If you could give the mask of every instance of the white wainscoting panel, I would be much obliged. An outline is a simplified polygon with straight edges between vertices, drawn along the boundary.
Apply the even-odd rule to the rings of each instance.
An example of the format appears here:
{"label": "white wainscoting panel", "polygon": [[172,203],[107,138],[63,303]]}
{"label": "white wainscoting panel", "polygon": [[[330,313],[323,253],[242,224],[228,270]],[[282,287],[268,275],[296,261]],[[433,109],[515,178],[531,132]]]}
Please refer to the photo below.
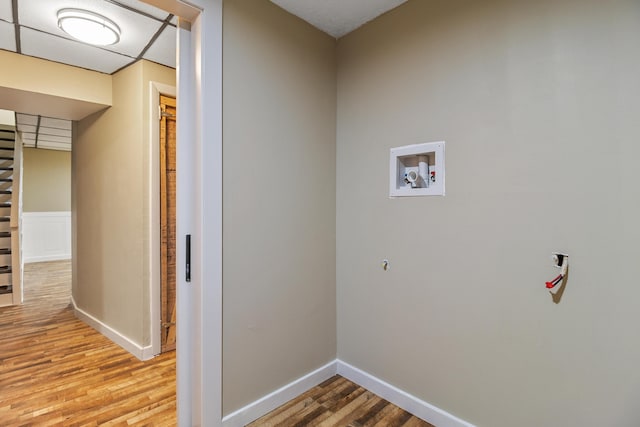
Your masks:
{"label": "white wainscoting panel", "polygon": [[71,212],[23,212],[22,223],[22,244],[23,258],[25,263],[71,259]]}

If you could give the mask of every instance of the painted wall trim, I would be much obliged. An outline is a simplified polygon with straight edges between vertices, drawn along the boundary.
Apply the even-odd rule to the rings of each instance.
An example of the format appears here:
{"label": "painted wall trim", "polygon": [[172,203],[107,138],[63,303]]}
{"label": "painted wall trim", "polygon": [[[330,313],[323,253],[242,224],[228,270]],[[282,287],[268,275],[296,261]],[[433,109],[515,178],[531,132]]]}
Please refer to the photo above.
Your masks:
{"label": "painted wall trim", "polygon": [[71,300],[75,316],[80,320],[87,324],[106,337],[133,355],[140,360],[148,360],[154,357],[151,345],[143,347],[136,343],[132,340],[88,313],[78,307],[73,297],[71,297]]}
{"label": "painted wall trim", "polygon": [[[177,344],[177,406],[178,426],[183,427],[194,425],[220,426],[222,417],[222,177],[222,0],[142,0],[162,8],[167,8],[192,23],[191,27],[179,19],[177,40],[178,50],[177,72],[178,108],[177,139],[178,148],[177,228],[178,241],[176,250],[178,266],[177,299],[177,334],[180,338]],[[189,285],[184,279],[185,246],[182,242],[184,234],[194,234],[207,243],[195,242],[191,261],[198,265]],[[198,193],[197,198],[187,193]],[[204,267],[202,260],[208,260]]]}
{"label": "painted wall trim", "polygon": [[23,212],[22,216],[23,252],[23,259],[25,263],[64,260],[71,259],[71,211],[64,211],[62,212]]}
{"label": "painted wall trim", "polygon": [[[178,40],[179,64],[177,68],[178,95],[177,100],[177,270],[177,403],[178,423],[180,427],[199,425],[213,427],[222,425],[222,314],[223,310],[222,285],[222,123],[222,56],[223,0],[192,0],[188,3],[202,9],[200,15],[191,22],[190,32],[179,21]],[[191,234],[191,282],[185,281],[186,234]]]}
{"label": "painted wall trim", "polygon": [[396,387],[368,373],[340,360],[337,359],[319,368],[242,408],[224,417],[222,421],[223,427],[241,427],[252,422],[328,379],[337,374],[342,376],[385,399],[408,412],[438,427],[475,427],[474,425],[455,416]]}
{"label": "painted wall trim", "polygon": [[250,404],[226,416],[222,420],[223,427],[241,427],[255,420],[277,408],[287,402],[335,375],[337,371],[337,361],[335,360],[315,370],[273,392]]}
{"label": "painted wall trim", "polygon": [[410,413],[438,427],[475,427],[474,425],[459,418],[394,386],[378,378],[343,361],[337,360],[337,373],[383,398]]}

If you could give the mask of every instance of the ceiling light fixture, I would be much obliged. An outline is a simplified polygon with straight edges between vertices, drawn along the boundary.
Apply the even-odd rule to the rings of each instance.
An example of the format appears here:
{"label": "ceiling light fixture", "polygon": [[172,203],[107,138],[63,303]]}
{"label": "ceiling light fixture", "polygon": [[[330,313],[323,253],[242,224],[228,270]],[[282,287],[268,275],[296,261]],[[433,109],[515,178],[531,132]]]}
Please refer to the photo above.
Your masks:
{"label": "ceiling light fixture", "polygon": [[119,27],[114,22],[107,18],[96,13],[80,9],[62,9],[57,12],[58,22],[58,27],[71,36],[76,39],[89,44],[101,46],[112,45],[119,42],[121,32]]}

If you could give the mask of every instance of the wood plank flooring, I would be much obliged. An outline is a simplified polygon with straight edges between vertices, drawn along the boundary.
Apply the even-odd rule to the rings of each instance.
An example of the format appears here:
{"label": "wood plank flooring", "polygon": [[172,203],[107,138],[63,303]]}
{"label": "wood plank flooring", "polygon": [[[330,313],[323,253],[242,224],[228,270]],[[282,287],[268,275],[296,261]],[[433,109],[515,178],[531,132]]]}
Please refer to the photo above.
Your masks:
{"label": "wood plank flooring", "polygon": [[[25,264],[25,305],[0,308],[0,427],[47,426],[176,426],[175,375],[175,351],[143,363],[74,317],[70,304],[71,275],[69,262]],[[249,425],[253,427],[308,427],[434,427],[340,376],[335,376]]]}
{"label": "wood plank flooring", "polygon": [[312,426],[323,427],[435,427],[430,424],[416,417],[350,381],[340,376],[335,376],[270,413],[250,424],[249,427],[308,427]]}
{"label": "wood plank flooring", "polygon": [[143,363],[82,322],[76,319],[70,307],[71,268],[69,262],[25,264],[25,305],[0,308],[0,427],[23,426],[175,426],[175,352],[170,352]]}

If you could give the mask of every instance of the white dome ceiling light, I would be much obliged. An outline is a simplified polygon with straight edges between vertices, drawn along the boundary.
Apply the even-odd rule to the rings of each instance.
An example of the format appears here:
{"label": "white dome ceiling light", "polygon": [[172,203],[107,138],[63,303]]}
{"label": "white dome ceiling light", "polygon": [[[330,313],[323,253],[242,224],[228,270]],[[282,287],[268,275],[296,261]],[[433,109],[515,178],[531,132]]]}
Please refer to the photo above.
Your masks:
{"label": "white dome ceiling light", "polygon": [[62,9],[57,12],[58,22],[58,27],[75,39],[92,45],[103,46],[112,45],[118,43],[120,39],[121,31],[117,24],[105,17],[96,13],[80,9]]}

